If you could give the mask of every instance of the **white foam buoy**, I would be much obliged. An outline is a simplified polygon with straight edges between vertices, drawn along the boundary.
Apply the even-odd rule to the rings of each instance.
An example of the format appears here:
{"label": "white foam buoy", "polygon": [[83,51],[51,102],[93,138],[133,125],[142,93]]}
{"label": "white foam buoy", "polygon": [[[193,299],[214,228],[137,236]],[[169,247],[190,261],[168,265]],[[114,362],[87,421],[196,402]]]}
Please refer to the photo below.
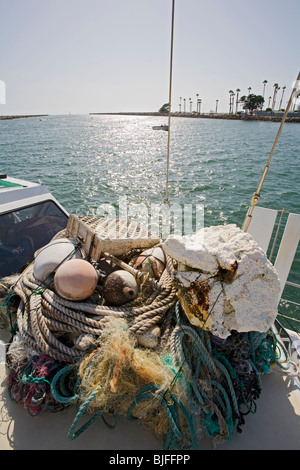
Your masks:
{"label": "white foam buoy", "polygon": [[65,238],[60,238],[53,241],[38,250],[35,256],[34,267],[34,275],[37,280],[44,282],[57,268],[64,260],[68,260],[71,255],[73,259],[81,259],[82,257],[80,250],[75,251],[76,247],[76,242],[73,240]]}

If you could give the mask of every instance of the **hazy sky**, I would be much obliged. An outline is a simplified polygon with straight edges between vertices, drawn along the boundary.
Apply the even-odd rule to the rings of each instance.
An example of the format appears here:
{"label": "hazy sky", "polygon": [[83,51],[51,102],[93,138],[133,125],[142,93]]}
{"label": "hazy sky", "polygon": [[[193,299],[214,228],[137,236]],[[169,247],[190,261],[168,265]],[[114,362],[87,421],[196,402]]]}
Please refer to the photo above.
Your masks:
{"label": "hazy sky", "polygon": [[[3,103],[3,81],[6,89],[6,103],[0,105],[0,114],[83,114],[92,112],[157,111],[162,104],[168,102],[172,0],[0,0],[0,77]],[[214,110],[217,98],[219,102],[218,111],[229,111],[229,90],[241,89],[240,96],[247,93],[250,86],[253,93],[263,94],[263,80],[268,80],[265,99],[273,94],[273,86],[276,81],[282,89],[277,93],[279,103],[283,86],[287,86],[282,106],[285,106],[300,68],[299,34],[300,28],[300,0],[175,0],[175,16],[172,103],[172,110],[178,111],[179,97],[191,99],[196,110],[196,93],[202,100],[202,111]]]}

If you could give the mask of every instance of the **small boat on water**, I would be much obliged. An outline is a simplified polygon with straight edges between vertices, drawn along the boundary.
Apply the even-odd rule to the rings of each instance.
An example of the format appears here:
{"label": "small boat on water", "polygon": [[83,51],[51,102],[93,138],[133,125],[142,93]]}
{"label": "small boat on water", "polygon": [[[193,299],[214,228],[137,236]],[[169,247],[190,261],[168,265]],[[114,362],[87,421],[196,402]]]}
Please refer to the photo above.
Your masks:
{"label": "small boat on water", "polygon": [[161,130],[168,131],[169,128],[168,125],[162,125],[158,126],[153,126],[152,129],[155,130]]}

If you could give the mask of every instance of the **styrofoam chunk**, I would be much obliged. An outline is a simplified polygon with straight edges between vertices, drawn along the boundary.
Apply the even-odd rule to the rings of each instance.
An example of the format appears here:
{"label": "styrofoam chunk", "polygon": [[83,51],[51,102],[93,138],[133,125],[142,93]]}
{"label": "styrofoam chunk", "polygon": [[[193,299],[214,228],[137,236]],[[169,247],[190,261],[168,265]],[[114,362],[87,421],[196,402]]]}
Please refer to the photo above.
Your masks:
{"label": "styrofoam chunk", "polygon": [[280,285],[277,273],[264,252],[254,240],[250,234],[246,233],[233,224],[228,225],[207,227],[190,236],[170,236],[163,245],[165,253],[179,262],[179,267],[174,276],[174,281],[179,289],[179,297],[184,310],[192,324],[210,331],[215,335],[224,338],[228,337],[233,329],[238,332],[255,331],[266,332],[272,326],[277,314],[278,293]]}

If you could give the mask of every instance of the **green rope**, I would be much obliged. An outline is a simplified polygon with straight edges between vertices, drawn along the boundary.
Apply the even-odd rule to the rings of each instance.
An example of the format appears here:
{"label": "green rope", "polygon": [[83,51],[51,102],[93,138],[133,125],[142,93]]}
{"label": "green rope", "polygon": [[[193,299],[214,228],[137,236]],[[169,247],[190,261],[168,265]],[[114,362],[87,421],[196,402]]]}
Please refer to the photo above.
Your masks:
{"label": "green rope", "polygon": [[26,375],[24,374],[22,378],[22,382],[25,384],[40,383],[47,383],[49,386],[50,384],[50,382],[44,377],[37,378],[32,376],[30,373],[30,375]]}
{"label": "green rope", "polygon": [[[69,392],[66,388],[65,383],[66,378],[73,372],[73,367],[69,365],[63,368],[58,372],[56,374],[53,378],[51,384],[51,392],[53,397],[58,403],[67,404],[67,405],[73,403],[78,399],[78,395],[76,393],[70,397]],[[74,389],[77,390],[78,384],[77,382]],[[59,392],[60,389],[64,395]]]}
{"label": "green rope", "polygon": [[[10,328],[10,333],[11,333],[13,337],[16,332],[16,321],[14,325],[13,326],[13,322],[10,307],[10,303],[12,298],[18,296],[14,293],[7,298],[4,304],[0,305],[0,308],[5,308],[6,306],[6,314]],[[8,328],[7,327],[3,320],[1,327],[0,325],[0,327],[4,329]]]}
{"label": "green rope", "polygon": [[[239,431],[238,425],[243,423],[243,414],[240,410],[240,405],[245,404],[249,412],[256,412],[256,406],[253,399],[258,398],[262,389],[261,374],[269,372],[271,367],[276,361],[276,343],[269,333],[252,332],[238,334],[238,340],[242,342],[239,346],[242,354],[241,360],[248,364],[254,376],[250,373],[242,379],[243,371],[237,372],[233,363],[223,354],[226,350],[226,340],[218,346],[214,347],[211,340],[212,336],[210,333],[198,328],[182,325],[180,320],[179,301],[175,307],[175,318],[178,329],[174,331],[174,348],[180,373],[184,365],[189,368],[188,378],[191,394],[190,410],[196,402],[201,411],[201,419],[208,437],[215,437],[220,431],[220,427],[217,421],[217,416],[213,410],[213,403],[219,407],[228,428],[228,438],[231,439],[233,430],[235,426]],[[244,380],[248,379],[253,382],[255,376],[255,389],[250,388],[247,397]],[[178,379],[178,374],[176,374],[169,388],[171,391]],[[207,391],[209,386],[213,387],[212,396],[208,395]],[[237,346],[228,344],[234,350]],[[223,353],[221,347],[225,348]]]}
{"label": "green rope", "polygon": [[243,401],[244,404],[248,409],[250,412],[250,408],[248,407],[248,403],[245,397],[245,390],[244,383],[238,376],[236,371],[232,366],[229,361],[225,356],[220,354],[216,354],[216,357],[222,362],[223,362],[226,368],[229,372],[232,378],[236,381],[240,388]]}
{"label": "green rope", "polygon": [[81,418],[85,413],[87,408],[89,405],[93,400],[101,386],[100,385],[96,387],[96,388],[88,397],[80,408],[72,424],[68,434],[68,439],[73,440],[79,436],[83,432],[97,419],[103,414],[103,411],[101,411],[92,416],[88,421],[77,430],[75,432],[75,429],[78,423]]}
{"label": "green rope", "polygon": [[188,425],[189,437],[191,441],[193,449],[198,449],[198,445],[195,431],[191,417],[179,399],[169,391],[167,396],[166,393],[154,393],[160,389],[155,385],[151,384],[142,388],[137,394],[134,400],[128,409],[127,414],[127,418],[130,420],[134,420],[139,419],[132,416],[132,412],[136,405],[146,400],[156,398],[163,407],[169,422],[169,431],[164,443],[164,450],[177,448],[182,449],[180,442],[184,440],[184,437],[179,427],[179,416],[178,411],[180,409],[184,416]]}
{"label": "green rope", "polygon": [[[101,416],[105,425],[111,429],[115,428],[115,424],[111,426],[106,420],[104,416],[105,410],[101,410],[93,415],[89,420],[76,431],[74,431],[80,419],[84,416],[89,405],[93,401],[98,391],[103,387],[99,384],[94,390],[88,397],[80,407],[77,413],[69,431],[68,436],[69,440],[73,440],[76,438],[90,426],[97,419]],[[109,410],[113,409],[114,405],[126,398],[128,394],[124,394],[124,395],[115,400],[115,402],[110,404]]]}
{"label": "green rope", "polygon": [[10,295],[5,302],[5,303],[0,305],[0,308],[6,307],[9,303],[11,298],[17,295],[14,293]]}

